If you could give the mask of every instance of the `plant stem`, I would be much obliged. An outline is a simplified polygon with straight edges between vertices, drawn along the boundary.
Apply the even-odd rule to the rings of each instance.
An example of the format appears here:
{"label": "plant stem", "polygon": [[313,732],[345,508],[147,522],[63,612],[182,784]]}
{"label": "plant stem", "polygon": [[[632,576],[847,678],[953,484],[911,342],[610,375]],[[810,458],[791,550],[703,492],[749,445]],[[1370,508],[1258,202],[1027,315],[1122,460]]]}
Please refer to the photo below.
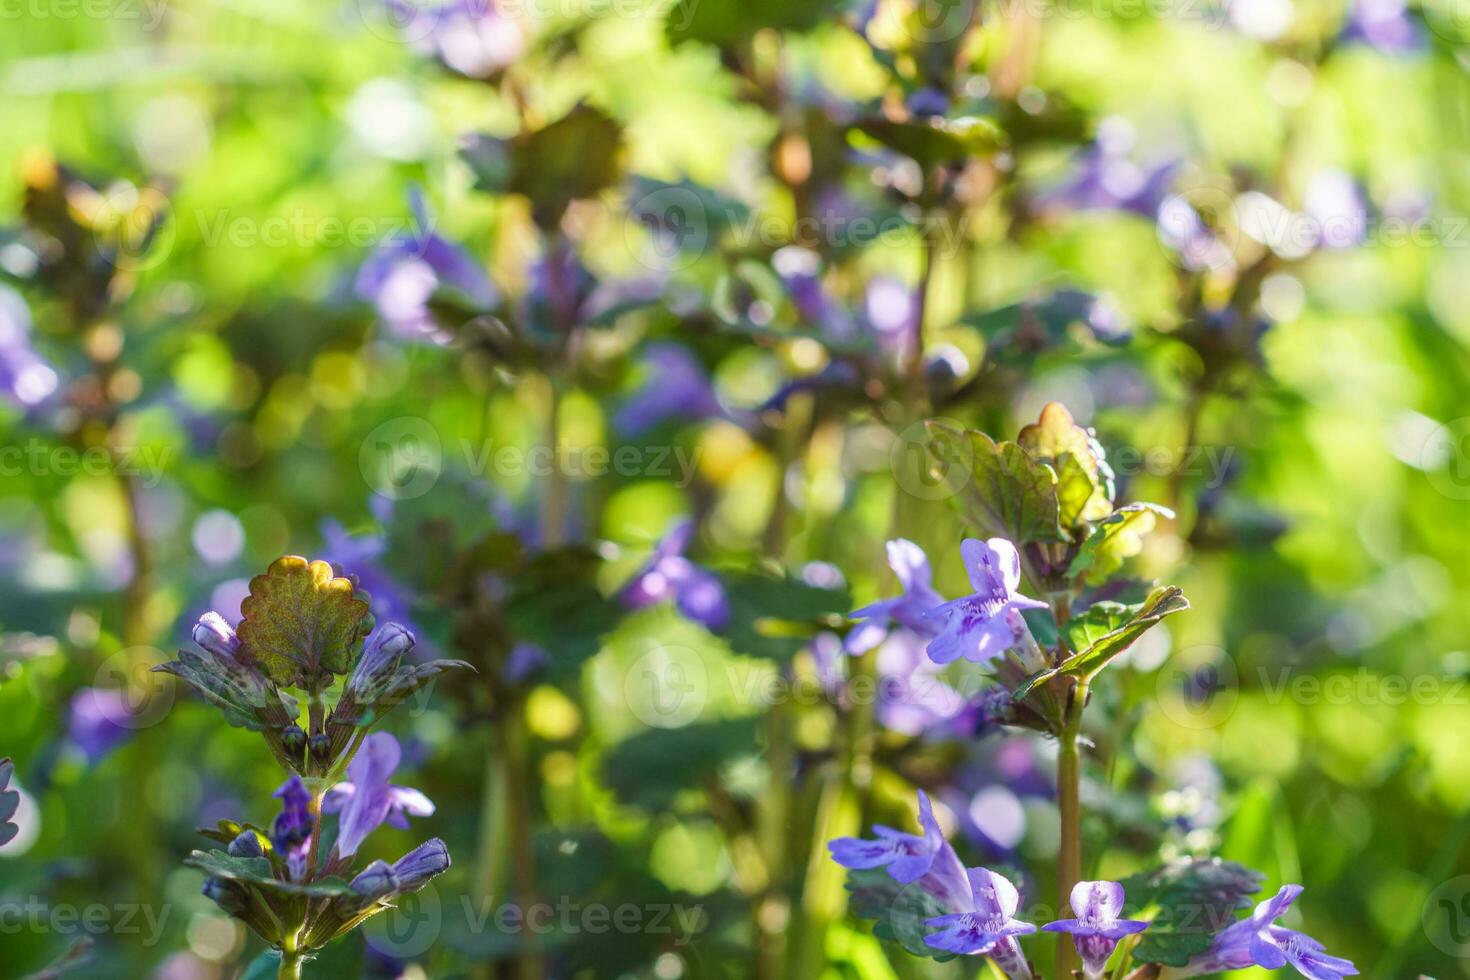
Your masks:
{"label": "plant stem", "polygon": [[300,953],[282,949],[279,967],[277,973],[277,980],[299,980],[302,976],[302,964],[304,960]]}
{"label": "plant stem", "polygon": [[[1067,906],[1071,891],[1081,876],[1080,758],[1077,741],[1090,682],[1082,678],[1076,686],[1059,741],[1057,793],[1060,816],[1060,839],[1057,871],[1059,900],[1058,905],[1059,915]],[[1056,976],[1062,980],[1069,977],[1075,965],[1074,945],[1063,937],[1058,940],[1056,951]]]}

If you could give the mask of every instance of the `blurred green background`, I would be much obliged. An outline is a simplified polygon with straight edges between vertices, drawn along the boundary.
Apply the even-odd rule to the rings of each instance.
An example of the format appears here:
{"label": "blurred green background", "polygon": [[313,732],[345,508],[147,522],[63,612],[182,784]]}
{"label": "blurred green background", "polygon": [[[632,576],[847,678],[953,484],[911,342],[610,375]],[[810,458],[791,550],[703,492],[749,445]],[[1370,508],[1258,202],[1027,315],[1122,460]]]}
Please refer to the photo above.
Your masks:
{"label": "blurred green background", "polygon": [[[444,446],[445,474],[419,505],[450,538],[492,517],[488,499],[545,501],[526,473],[494,473],[472,494],[458,447],[541,445],[554,386],[560,447],[619,446],[610,413],[638,382],[636,350],[645,337],[684,335],[678,303],[637,313],[588,338],[578,369],[549,380],[478,353],[393,342],[351,288],[357,267],[380,239],[409,225],[408,187],[425,187],[438,234],[467,246],[509,297],[526,294],[538,238],[524,199],[479,193],[457,147],[467,132],[507,136],[586,101],[623,126],[625,173],[715,186],[786,229],[796,206],[767,159],[797,108],[756,105],[710,45],[670,44],[661,3],[531,8],[515,87],[444,73],[370,3],[110,0],[94,7],[28,0],[5,6],[0,39],[0,226],[20,227],[23,196],[59,160],[124,210],[155,192],[167,216],[150,248],[126,262],[106,314],[78,327],[67,290],[38,289],[14,240],[0,240],[0,266],[33,314],[35,345],[66,379],[106,364],[104,397],[119,411],[114,437],[138,453],[139,476],[64,471],[55,450],[93,438],[0,410],[0,441],[41,447],[43,463],[6,469],[0,492],[0,754],[16,759],[24,831],[0,852],[0,904],[109,909],[87,977],[232,977],[257,950],[180,865],[200,827],[229,812],[266,820],[280,775],[255,740],[139,669],[171,654],[201,610],[237,604],[243,582],[283,552],[323,556],[329,520],[359,535],[380,527],[362,449],[378,426],[407,416],[428,420]],[[1205,384],[1207,357],[1178,339],[1182,310],[1215,285],[1185,276],[1146,219],[1094,211],[1020,224],[1010,201],[991,199],[967,212],[971,249],[938,257],[925,316],[929,335],[984,363],[988,339],[963,319],[1064,283],[1108,294],[1136,329],[1127,343],[1022,351],[1006,370],[942,412],[1009,438],[1049,400],[1062,400],[1112,451],[1124,496],[1174,505],[1180,518],[1147,539],[1138,572],[1181,584],[1193,603],[1110,693],[1122,744],[1086,794],[1088,866],[1124,876],[1147,854],[1211,850],[1307,888],[1302,927],[1375,978],[1470,976],[1438,918],[1442,898],[1469,929],[1470,809],[1470,442],[1470,233],[1462,218],[1470,160],[1470,84],[1457,34],[1416,10],[1417,51],[1325,46],[1347,13],[1339,3],[1297,0],[1287,34],[1262,44],[1202,4],[1197,16],[1140,16],[1128,5],[987,8],[970,56],[984,78],[1034,33],[1025,89],[1088,120],[1127,119],[1141,146],[1179,147],[1195,169],[1296,202],[1323,168],[1353,173],[1380,214],[1407,198],[1430,200],[1427,240],[1322,251],[1271,272],[1259,358]],[[883,949],[864,924],[842,918],[840,881],[811,841],[819,817],[855,833],[859,804],[829,787],[834,714],[820,703],[795,711],[787,745],[753,721],[710,750],[722,765],[681,785],[650,743],[608,769],[604,760],[650,728],[629,679],[647,649],[679,649],[713,677],[695,722],[753,719],[761,708],[735,681],[780,670],[741,644],[661,608],[626,614],[570,600],[543,613],[545,637],[585,651],[526,691],[518,731],[541,893],[700,905],[711,920],[692,940],[562,937],[547,955],[551,976],[756,976],[760,931],[790,932],[784,976],[870,978],[972,975]],[[697,459],[692,480],[643,473],[571,480],[571,509],[602,562],[591,583],[608,597],[677,516],[701,516],[701,561],[722,570],[835,564],[854,606],[894,590],[881,558],[897,493],[878,419],[857,412],[819,417],[795,440],[755,437],[728,420],[670,425],[658,443]],[[376,846],[396,854],[430,831],[448,841],[457,865],[438,890],[445,927],[409,975],[460,976],[521,954],[455,930],[497,784],[487,787],[483,703],[441,691],[392,726],[413,745],[413,782],[441,804],[437,816]],[[883,97],[892,81],[861,39],[824,9],[816,27],[753,45],[778,48],[791,90],[854,103]],[[813,356],[798,339],[738,344],[699,335],[700,354],[730,402],[753,409]],[[568,212],[584,260],[604,279],[645,274],[623,187]],[[123,689],[137,699],[131,735],[94,760],[67,733],[73,695],[86,686]],[[416,607],[416,626],[440,645],[455,643],[428,580],[454,541],[426,537],[391,572]],[[42,969],[84,931],[49,920],[0,937],[4,976]],[[913,536],[931,550],[945,595],[960,595],[959,525],[942,505],[924,503]],[[912,230],[862,251],[851,275],[920,276],[920,236]],[[1009,859],[1045,868],[1057,847],[1044,799],[1016,794],[1025,814]],[[727,817],[758,810],[785,751],[806,761],[779,826]],[[1065,171],[1067,144],[1018,149],[1010,179],[1043,185]],[[861,816],[906,825],[910,791],[880,768]],[[712,256],[679,273],[692,294],[717,292],[729,271]],[[767,832],[797,841],[774,868],[749,857]],[[1219,812],[1182,830],[1138,832],[1203,804]],[[114,909],[143,902],[132,933]]]}

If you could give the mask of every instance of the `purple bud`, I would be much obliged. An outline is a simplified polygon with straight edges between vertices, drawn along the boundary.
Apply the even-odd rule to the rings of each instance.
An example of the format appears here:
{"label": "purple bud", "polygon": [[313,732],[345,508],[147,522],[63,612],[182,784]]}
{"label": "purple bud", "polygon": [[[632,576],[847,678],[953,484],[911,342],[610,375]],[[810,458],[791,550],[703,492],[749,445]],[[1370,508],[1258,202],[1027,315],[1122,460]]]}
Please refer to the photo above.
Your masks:
{"label": "purple bud", "polygon": [[355,693],[366,693],[370,688],[396,669],[402,658],[414,648],[416,642],[413,634],[400,624],[388,622],[376,629],[370,636],[348,682],[348,688]]}
{"label": "purple bud", "polygon": [[227,851],[230,855],[238,857],[263,857],[265,853],[258,834],[250,830],[244,830],[228,846]]}
{"label": "purple bud", "polygon": [[206,879],[202,888],[202,894],[214,902],[224,911],[231,914],[237,914],[243,912],[247,906],[246,896],[242,887],[234,882],[223,879],[210,877]]}
{"label": "purple bud", "polygon": [[220,614],[210,611],[201,616],[193,631],[194,642],[207,652],[219,659],[231,662],[237,662],[240,646],[240,642],[235,631]]}
{"label": "purple bud", "polygon": [[393,870],[400,883],[400,887],[406,890],[416,889],[433,877],[447,870],[450,865],[450,858],[446,847],[442,840],[434,838],[420,845],[393,864]]}
{"label": "purple bud", "polygon": [[382,860],[375,860],[370,864],[350,882],[350,886],[359,894],[366,898],[374,899],[391,893],[400,889],[400,883],[392,867]]}

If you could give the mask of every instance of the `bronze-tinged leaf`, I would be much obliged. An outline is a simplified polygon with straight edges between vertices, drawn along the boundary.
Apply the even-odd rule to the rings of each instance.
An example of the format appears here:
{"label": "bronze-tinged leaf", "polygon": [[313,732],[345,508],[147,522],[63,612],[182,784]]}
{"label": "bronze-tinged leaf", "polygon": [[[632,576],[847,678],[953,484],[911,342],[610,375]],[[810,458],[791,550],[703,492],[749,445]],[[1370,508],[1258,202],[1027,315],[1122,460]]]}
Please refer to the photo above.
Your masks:
{"label": "bronze-tinged leaf", "polygon": [[264,574],[251,579],[249,596],[241,604],[243,618],[237,630],[244,651],[278,684],[288,685],[320,682],[322,673],[347,674],[363,636],[370,624],[369,603],[355,594],[353,580],[335,576],[329,564],[288,555],[275,561]]}
{"label": "bronze-tinged leaf", "polygon": [[1051,402],[1044,407],[1037,422],[1023,427],[1016,441],[1033,459],[1051,464],[1057,472],[1059,481],[1060,520],[1063,527],[1070,527],[1079,522],[1101,520],[1111,514],[1114,489],[1113,475],[1100,444],[1089,430],[1076,424],[1069,411],[1061,403]]}
{"label": "bronze-tinged leaf", "polygon": [[[928,424],[930,451],[933,457],[932,479],[957,488],[956,498],[963,516],[981,536],[1004,536],[1019,547],[1031,541],[1052,542],[1066,540],[1058,524],[1057,475],[1050,466],[1032,459],[1017,443],[996,442],[984,433],[972,430],[962,432],[936,423]],[[969,473],[956,471],[967,466]]]}

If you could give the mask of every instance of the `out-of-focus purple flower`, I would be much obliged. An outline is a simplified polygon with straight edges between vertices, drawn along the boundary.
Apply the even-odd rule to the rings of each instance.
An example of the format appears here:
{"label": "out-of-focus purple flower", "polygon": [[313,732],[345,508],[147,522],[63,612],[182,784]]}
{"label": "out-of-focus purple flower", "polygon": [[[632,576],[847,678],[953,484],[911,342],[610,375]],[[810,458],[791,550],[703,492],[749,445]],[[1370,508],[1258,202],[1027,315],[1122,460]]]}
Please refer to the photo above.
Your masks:
{"label": "out-of-focus purple flower", "polygon": [[[387,548],[386,536],[381,533],[352,535],[337,521],[329,518],[323,521],[320,528],[323,541],[322,557],[330,563],[355,576],[361,587],[369,595],[374,616],[379,622],[390,621],[405,624],[418,639],[424,636],[423,631],[416,628],[412,614],[413,601],[410,593],[383,567],[382,558]],[[431,652],[425,643],[424,652]]]}
{"label": "out-of-focus purple flower", "polygon": [[325,813],[341,813],[337,849],[343,857],[351,857],[369,834],[384,823],[403,829],[409,827],[408,816],[428,816],[434,813],[435,806],[422,792],[388,783],[389,778],[401,761],[401,747],[391,734],[379,732],[367,737],[348,768],[349,780],[335,785],[324,797],[322,807]]}
{"label": "out-of-focus purple flower", "polygon": [[989,955],[1011,980],[1029,980],[1031,973],[1016,937],[1035,932],[1037,926],[1014,918],[1020,902],[1018,891],[1008,879],[985,868],[972,868],[967,871],[969,899],[963,911],[927,919],[925,925],[941,930],[925,937],[925,943],[935,948],[961,955]]}
{"label": "out-of-focus purple flower", "polygon": [[282,800],[282,812],[275,818],[270,835],[273,849],[285,858],[292,880],[303,880],[308,870],[306,866],[313,827],[313,821],[310,811],[311,797],[299,776],[293,774],[273,795]]}
{"label": "out-of-focus purple flower", "polygon": [[450,862],[449,852],[441,839],[433,838],[418,846],[391,865],[379,860],[373,862],[352,880],[351,887],[364,897],[376,899],[387,897],[394,893],[415,890],[432,878],[448,869]]}
{"label": "out-of-focus purple flower", "polygon": [[861,654],[877,646],[896,624],[923,637],[933,637],[938,631],[927,615],[945,601],[932,587],[932,573],[928,557],[917,544],[905,539],[893,539],[886,544],[889,565],[903,587],[903,592],[898,596],[873,602],[850,613],[850,618],[862,622],[847,635],[846,648],[850,653]]}
{"label": "out-of-focus purple flower", "polygon": [[89,766],[94,766],[130,737],[133,729],[128,723],[132,714],[126,693],[122,690],[90,687],[78,691],[70,703],[68,719],[68,740],[83,752]]}
{"label": "out-of-focus purple flower", "polygon": [[857,335],[857,327],[853,317],[846,309],[832,300],[823,285],[821,257],[814,251],[800,246],[785,246],[772,255],[773,268],[782,281],[800,318],[830,339],[839,340],[851,340]]}
{"label": "out-of-focus purple flower", "polygon": [[1279,969],[1289,964],[1310,980],[1337,980],[1360,973],[1351,961],[1326,954],[1323,945],[1305,934],[1274,924],[1275,920],[1283,915],[1303,890],[1302,885],[1284,885],[1275,896],[1258,904],[1252,915],[1231,925],[1217,935],[1209,950],[1191,959],[1177,976],[1187,977],[1257,966],[1270,970]]}
{"label": "out-of-focus purple flower", "polygon": [[573,327],[591,323],[609,323],[619,314],[652,304],[662,296],[666,285],[664,277],[648,276],[634,278],[599,280],[583,262],[570,241],[560,240],[551,244],[544,255],[535,262],[531,270],[531,284],[525,299],[525,319],[535,331],[545,336],[556,336]]}
{"label": "out-of-focus purple flower", "polygon": [[636,436],[670,419],[688,422],[723,416],[724,411],[703,369],[687,349],[675,343],[656,343],[646,347],[642,363],[646,376],[638,388],[623,402],[614,415],[614,424],[617,430],[627,436]]}
{"label": "out-of-focus purple flower", "polygon": [[936,819],[929,798],[923,791],[918,791],[919,819],[922,835],[913,835],[882,825],[872,826],[878,839],[838,838],[828,842],[829,855],[841,866],[857,870],[884,868],[893,879],[902,884],[917,883],[949,907],[955,907],[968,900],[969,886],[962,863],[946,839]]}
{"label": "out-of-focus purple flower", "polygon": [[545,649],[535,644],[521,643],[511,649],[501,669],[501,678],[510,684],[520,684],[539,671],[550,661]]}
{"label": "out-of-focus purple flower", "polygon": [[1131,158],[1134,140],[1133,130],[1126,120],[1115,117],[1103,121],[1096,143],[1079,152],[1074,162],[1072,175],[1062,183],[1037,195],[1035,205],[1040,212],[1123,211],[1154,219],[1174,180],[1181,163],[1176,159],[1167,159],[1141,166]]}
{"label": "out-of-focus purple flower", "polygon": [[621,596],[623,604],[630,609],[639,609],[672,599],[683,614],[713,630],[723,629],[728,624],[731,612],[723,586],[714,574],[695,565],[683,556],[693,533],[693,524],[682,520],[657,545],[650,560],[624,589]]}
{"label": "out-of-focus purple flower", "polygon": [[521,22],[500,9],[496,0],[457,0],[434,8],[408,0],[388,0],[388,10],[406,40],[422,52],[436,58],[452,71],[473,78],[491,78],[520,58],[527,48],[528,39],[525,27]]}
{"label": "out-of-focus purple flower", "polygon": [[912,736],[924,735],[935,738],[968,734],[962,730],[973,724],[965,698],[941,679],[940,668],[924,654],[927,638],[906,629],[898,629],[889,634],[879,649],[876,666],[881,689],[875,712],[879,723],[889,730]]}
{"label": "out-of-focus purple flower", "polygon": [[8,287],[0,285],[0,394],[22,409],[31,409],[40,405],[56,391],[59,381],[56,371],[37,354],[31,345],[30,336],[32,327],[29,309],[19,294]]}
{"label": "out-of-focus purple flower", "polygon": [[1070,905],[1077,918],[1058,920],[1042,926],[1043,931],[1067,933],[1071,935],[1083,964],[1086,980],[1100,980],[1104,973],[1107,961],[1118,941],[1127,936],[1144,931],[1150,924],[1145,921],[1119,918],[1123,908],[1125,894],[1122,884],[1109,881],[1085,881],[1076,883],[1070,894]]}
{"label": "out-of-focus purple flower", "polygon": [[1418,24],[1409,16],[1405,0],[1353,0],[1346,23],[1340,37],[1343,41],[1364,43],[1386,54],[1403,54],[1417,52],[1424,47],[1424,37]]}
{"label": "out-of-focus purple flower", "polygon": [[911,114],[915,116],[943,116],[949,111],[950,105],[949,97],[945,93],[934,87],[925,87],[916,90],[907,97],[906,104]]}
{"label": "out-of-focus purple flower", "polygon": [[1191,203],[1181,196],[1172,196],[1163,201],[1158,210],[1156,222],[1159,240],[1178,255],[1180,262],[1192,272],[1226,268],[1233,264],[1234,257],[1228,246],[1214,233]]}
{"label": "out-of-focus purple flower", "polygon": [[430,303],[442,289],[455,294],[469,308],[484,310],[495,306],[499,295],[482,266],[466,251],[434,233],[422,194],[415,189],[409,197],[416,228],[386,238],[359,268],[355,286],[358,295],[374,304],[384,324],[402,340],[439,344],[448,343],[449,334],[436,319]]}
{"label": "out-of-focus purple flower", "polygon": [[1008,610],[1045,609],[1046,603],[1020,595],[1017,591],[1021,575],[1019,556],[1013,544],[1004,538],[995,537],[983,542],[977,539],[965,539],[961,545],[961,553],[975,593],[933,608],[927,615],[929,622],[938,627],[938,634],[928,645],[929,656],[938,664],[947,664],[961,657],[972,662],[985,663],[1002,655],[1015,644],[1015,636],[1005,614]]}
{"label": "out-of-focus purple flower", "polygon": [[1312,221],[1317,233],[1317,247],[1336,249],[1353,247],[1363,242],[1368,231],[1369,208],[1361,187],[1352,177],[1342,170],[1322,170],[1313,175],[1308,182],[1303,201],[1303,211]]}

